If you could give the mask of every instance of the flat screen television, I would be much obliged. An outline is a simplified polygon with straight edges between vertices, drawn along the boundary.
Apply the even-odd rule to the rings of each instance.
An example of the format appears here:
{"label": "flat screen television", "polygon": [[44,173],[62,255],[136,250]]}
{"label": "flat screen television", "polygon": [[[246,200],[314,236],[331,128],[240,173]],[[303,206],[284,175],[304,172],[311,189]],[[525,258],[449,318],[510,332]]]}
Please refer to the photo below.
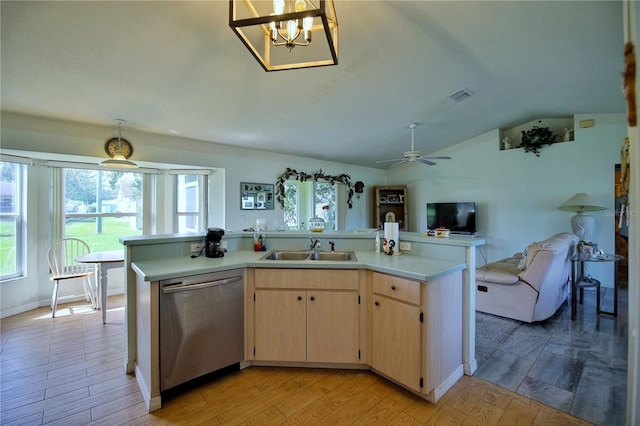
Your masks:
{"label": "flat screen television", "polygon": [[443,202],[439,203],[427,203],[427,227],[431,230],[441,227],[449,229],[452,234],[467,235],[477,235],[476,220],[476,209],[475,202]]}

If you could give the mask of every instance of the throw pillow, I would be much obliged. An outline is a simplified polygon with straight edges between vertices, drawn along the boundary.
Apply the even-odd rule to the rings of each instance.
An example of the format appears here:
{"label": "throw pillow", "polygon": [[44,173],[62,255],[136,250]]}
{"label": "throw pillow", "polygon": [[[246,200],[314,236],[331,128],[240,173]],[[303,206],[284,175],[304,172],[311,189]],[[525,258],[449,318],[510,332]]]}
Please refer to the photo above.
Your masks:
{"label": "throw pillow", "polygon": [[529,246],[528,246],[523,250],[522,255],[518,264],[518,269],[521,270],[525,270],[527,263],[527,258]]}

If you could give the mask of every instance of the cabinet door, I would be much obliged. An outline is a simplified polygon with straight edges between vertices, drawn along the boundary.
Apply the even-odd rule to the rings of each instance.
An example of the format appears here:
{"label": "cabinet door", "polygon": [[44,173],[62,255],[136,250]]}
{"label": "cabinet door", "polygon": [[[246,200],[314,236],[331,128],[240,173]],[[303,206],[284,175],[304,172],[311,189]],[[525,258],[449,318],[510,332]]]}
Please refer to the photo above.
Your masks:
{"label": "cabinet door", "polygon": [[358,294],[354,291],[316,291],[307,291],[307,362],[347,363],[358,363]]}
{"label": "cabinet door", "polygon": [[420,381],[422,376],[421,361],[421,334],[420,309],[421,308],[373,294],[372,325],[372,367],[383,374],[416,391],[421,392]]}
{"label": "cabinet door", "polygon": [[306,303],[304,291],[286,290],[256,290],[255,295],[255,359],[267,361],[306,361]]}

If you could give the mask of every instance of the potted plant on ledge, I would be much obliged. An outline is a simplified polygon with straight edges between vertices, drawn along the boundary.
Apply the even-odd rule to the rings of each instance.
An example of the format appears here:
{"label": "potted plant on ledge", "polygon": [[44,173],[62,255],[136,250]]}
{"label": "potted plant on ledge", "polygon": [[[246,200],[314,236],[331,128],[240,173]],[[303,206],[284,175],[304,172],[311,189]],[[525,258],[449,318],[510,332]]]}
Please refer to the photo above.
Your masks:
{"label": "potted plant on ledge", "polygon": [[521,142],[519,146],[524,149],[525,152],[533,152],[538,158],[540,155],[540,150],[546,145],[550,145],[556,142],[558,135],[554,134],[548,127],[533,126],[532,129],[525,131],[521,131],[522,135]]}

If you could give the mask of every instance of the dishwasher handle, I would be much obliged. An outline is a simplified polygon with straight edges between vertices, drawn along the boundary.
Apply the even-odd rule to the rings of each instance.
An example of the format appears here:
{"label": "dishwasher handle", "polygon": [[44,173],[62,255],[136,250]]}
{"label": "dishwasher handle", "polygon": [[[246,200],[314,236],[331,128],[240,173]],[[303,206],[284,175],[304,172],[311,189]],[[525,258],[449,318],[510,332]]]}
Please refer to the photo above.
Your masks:
{"label": "dishwasher handle", "polygon": [[202,289],[222,285],[228,284],[242,280],[241,276],[224,279],[207,282],[191,284],[192,283],[178,283],[164,286],[162,290],[163,294],[167,294],[184,291],[188,291]]}

